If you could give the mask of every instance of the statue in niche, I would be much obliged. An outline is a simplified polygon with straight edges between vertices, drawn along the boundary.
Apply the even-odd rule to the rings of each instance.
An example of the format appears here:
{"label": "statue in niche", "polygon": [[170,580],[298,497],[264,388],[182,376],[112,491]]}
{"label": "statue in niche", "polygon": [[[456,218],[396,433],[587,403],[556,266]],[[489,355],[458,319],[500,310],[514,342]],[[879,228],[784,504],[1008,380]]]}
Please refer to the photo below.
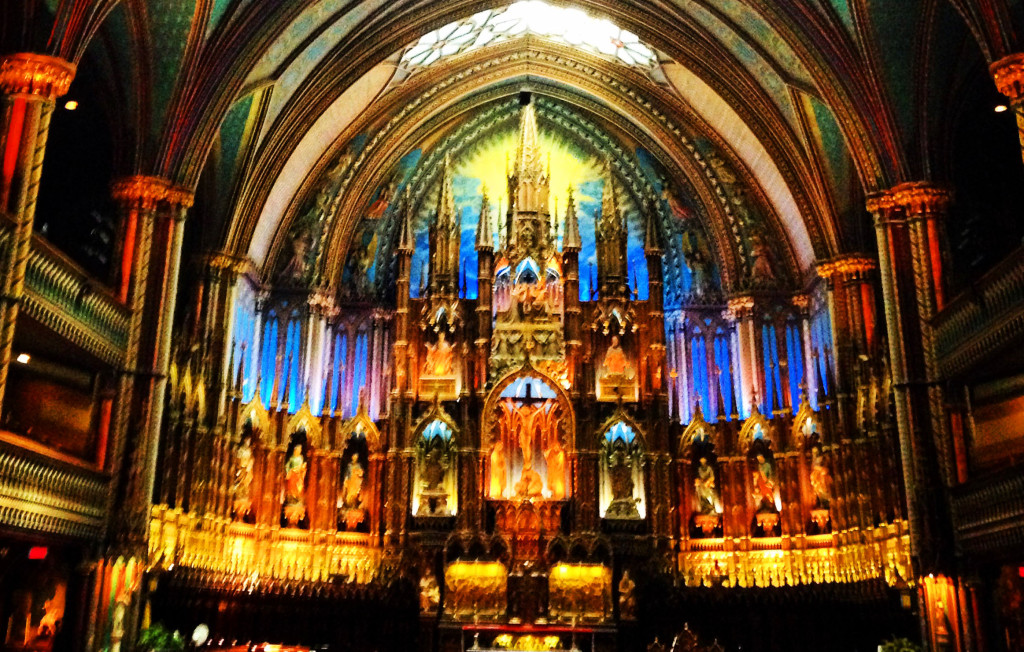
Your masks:
{"label": "statue in niche", "polygon": [[778,512],[775,500],[775,494],[778,485],[773,461],[761,453],[757,453],[756,458],[757,465],[753,473],[752,481],[754,502],[759,512]]}
{"label": "statue in niche", "polygon": [[[539,473],[533,468],[534,442],[539,420],[543,415],[543,410],[527,404],[518,410],[518,430],[517,435],[523,459],[523,466],[520,479],[515,486],[516,497],[532,498],[541,497],[543,490],[543,481]],[[516,411],[513,406],[511,410]]]}
{"label": "statue in niche", "polygon": [[621,347],[618,335],[612,335],[610,344],[606,352],[604,359],[604,367],[606,375],[625,376],[628,368],[628,362],[625,353]]}
{"label": "statue in niche", "polygon": [[296,527],[306,514],[305,499],[305,488],[307,469],[307,464],[301,444],[294,444],[291,455],[285,464],[285,505],[284,509],[285,519],[289,526]]}
{"label": "statue in niche", "polygon": [[341,501],[344,508],[351,509],[359,509],[362,501],[361,494],[365,477],[365,470],[359,460],[358,453],[353,453],[346,467],[343,480]]}
{"label": "statue in niche", "polygon": [[705,515],[712,515],[718,512],[720,504],[720,498],[717,490],[714,469],[705,456],[700,456],[694,482],[694,487],[697,504],[697,513]]}
{"label": "statue in niche", "polygon": [[242,520],[251,512],[252,503],[251,488],[254,477],[254,458],[251,446],[251,435],[244,433],[234,452],[234,467],[232,487],[232,501],[235,520]]}
{"label": "statue in niche", "polygon": [[420,610],[425,613],[433,613],[438,609],[440,602],[440,591],[438,583],[433,573],[426,571],[420,579],[419,586]]}
{"label": "statue in niche", "polygon": [[448,494],[444,485],[448,470],[448,464],[440,447],[435,447],[424,456],[420,473],[422,484],[416,516],[440,516],[449,515],[448,504]]}
{"label": "statue in niche", "polygon": [[500,498],[504,497],[507,481],[505,444],[499,437],[494,443],[493,447],[490,453],[490,481],[489,496],[492,498]]}
{"label": "statue in niche", "polygon": [[630,578],[628,570],[624,570],[618,586],[619,594],[619,618],[622,620],[635,620],[636,614],[636,602],[634,594],[635,588],[635,582]]}
{"label": "statue in niche", "polygon": [[830,486],[831,484],[831,476],[822,453],[820,446],[815,445],[811,451],[811,460],[810,483],[816,498],[816,508],[821,509],[828,509],[830,504],[831,498]]}
{"label": "statue in niche", "polygon": [[453,372],[453,347],[447,341],[443,330],[438,333],[438,340],[436,344],[426,343],[425,376],[431,376],[442,377],[451,376]]}
{"label": "statue in niche", "polygon": [[633,465],[622,448],[618,448],[611,455],[608,471],[612,498],[606,513],[606,518],[627,519],[639,519],[640,515],[637,506],[639,499],[634,496],[635,483],[633,477]]}
{"label": "statue in niche", "polygon": [[636,400],[636,372],[630,363],[617,335],[613,334],[601,364],[601,375],[599,376],[600,396],[602,400],[615,400],[619,397],[629,400]]}
{"label": "statue in niche", "polygon": [[564,499],[566,494],[565,479],[565,452],[556,434],[552,431],[548,448],[544,450],[544,454],[547,466],[548,486],[551,500],[559,500]]}

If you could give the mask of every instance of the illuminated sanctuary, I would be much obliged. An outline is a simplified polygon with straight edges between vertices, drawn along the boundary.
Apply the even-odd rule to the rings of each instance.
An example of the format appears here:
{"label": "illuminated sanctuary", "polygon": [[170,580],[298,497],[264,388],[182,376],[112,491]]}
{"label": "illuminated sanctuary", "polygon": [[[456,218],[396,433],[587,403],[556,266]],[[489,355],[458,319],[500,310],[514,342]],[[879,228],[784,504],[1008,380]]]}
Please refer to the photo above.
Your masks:
{"label": "illuminated sanctuary", "polygon": [[0,652],[107,652],[197,649],[274,652],[312,649],[548,652],[919,649],[934,652],[1007,652],[1024,648],[1024,466],[1024,332],[1024,229],[1017,218],[1024,171],[1015,120],[1024,120],[1024,12],[1005,0],[830,2],[380,2],[224,0],[29,0],[0,7],[0,618],[5,626]]}

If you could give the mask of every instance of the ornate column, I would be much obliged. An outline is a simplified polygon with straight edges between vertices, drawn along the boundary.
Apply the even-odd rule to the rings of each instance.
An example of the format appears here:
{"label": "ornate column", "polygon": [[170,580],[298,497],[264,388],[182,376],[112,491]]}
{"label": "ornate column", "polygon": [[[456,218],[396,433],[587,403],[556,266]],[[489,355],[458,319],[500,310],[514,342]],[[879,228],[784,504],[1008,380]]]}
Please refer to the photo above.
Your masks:
{"label": "ornate column", "polygon": [[752,408],[757,399],[763,398],[764,394],[761,384],[760,361],[757,343],[760,337],[754,318],[755,300],[750,296],[740,296],[729,299],[727,306],[731,319],[735,322],[738,342],[736,360],[740,380],[741,396],[737,397],[741,415]]}
{"label": "ornate column", "polygon": [[13,222],[6,237],[6,255],[0,268],[0,409],[2,409],[17,317],[24,290],[24,281],[33,227],[36,203],[50,120],[56,98],[66,94],[77,70],[75,65],[56,57],[31,53],[19,53],[0,56],[0,212]]}
{"label": "ornate column", "polygon": [[951,554],[941,543],[949,540],[941,481],[946,434],[944,409],[935,366],[934,335],[929,322],[942,302],[940,254],[938,220],[946,213],[951,197],[948,191],[927,182],[902,184],[869,198],[867,208],[874,215],[889,343],[896,416],[911,533],[911,552],[916,576],[939,570]]}
{"label": "ornate column", "polygon": [[1022,149],[1022,155],[1024,155],[1024,53],[1015,53],[989,64],[989,70],[999,92],[1007,97],[1016,116],[1019,137]]}

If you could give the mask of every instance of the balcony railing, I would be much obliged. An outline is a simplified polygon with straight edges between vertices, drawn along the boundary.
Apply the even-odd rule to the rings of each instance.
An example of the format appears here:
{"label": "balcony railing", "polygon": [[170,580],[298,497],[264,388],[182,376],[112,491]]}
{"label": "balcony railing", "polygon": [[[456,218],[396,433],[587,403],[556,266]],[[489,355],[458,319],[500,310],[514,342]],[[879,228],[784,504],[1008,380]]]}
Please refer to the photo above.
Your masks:
{"label": "balcony railing", "polygon": [[[129,318],[128,311],[104,286],[42,238],[33,235],[26,271],[25,290],[22,306],[24,313],[51,329],[58,334],[111,365],[122,364],[127,342]],[[10,222],[1,222],[0,227],[0,260],[9,256],[12,231]]]}
{"label": "balcony railing", "polygon": [[77,538],[98,540],[103,534],[108,485],[108,477],[97,471],[58,460],[0,440],[0,525],[14,528]]}
{"label": "balcony railing", "polygon": [[1005,347],[1024,338],[1024,247],[1021,247],[983,276],[968,290],[955,297],[933,321],[936,331],[939,360],[944,376],[948,378],[964,374]]}
{"label": "balcony railing", "polygon": [[953,493],[953,517],[959,546],[969,554],[994,555],[1024,549],[1024,463],[990,475],[977,478],[955,489]]}

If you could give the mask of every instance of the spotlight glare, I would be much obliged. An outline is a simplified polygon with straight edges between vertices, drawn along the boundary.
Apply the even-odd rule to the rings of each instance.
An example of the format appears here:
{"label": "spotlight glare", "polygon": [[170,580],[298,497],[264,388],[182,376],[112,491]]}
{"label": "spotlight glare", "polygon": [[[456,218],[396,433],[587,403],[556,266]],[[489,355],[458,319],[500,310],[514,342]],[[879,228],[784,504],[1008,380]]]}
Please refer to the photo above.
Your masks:
{"label": "spotlight glare", "polygon": [[1008,110],[1008,106],[1001,104],[996,106],[995,106],[994,110],[996,113],[1000,113],[1004,112]]}
{"label": "spotlight glare", "polygon": [[17,356],[16,361],[21,364],[28,364],[31,358],[29,354],[25,353],[22,353]]}
{"label": "spotlight glare", "polygon": [[65,103],[64,108],[69,111],[73,111],[77,109],[79,104],[76,100],[69,100]]}

